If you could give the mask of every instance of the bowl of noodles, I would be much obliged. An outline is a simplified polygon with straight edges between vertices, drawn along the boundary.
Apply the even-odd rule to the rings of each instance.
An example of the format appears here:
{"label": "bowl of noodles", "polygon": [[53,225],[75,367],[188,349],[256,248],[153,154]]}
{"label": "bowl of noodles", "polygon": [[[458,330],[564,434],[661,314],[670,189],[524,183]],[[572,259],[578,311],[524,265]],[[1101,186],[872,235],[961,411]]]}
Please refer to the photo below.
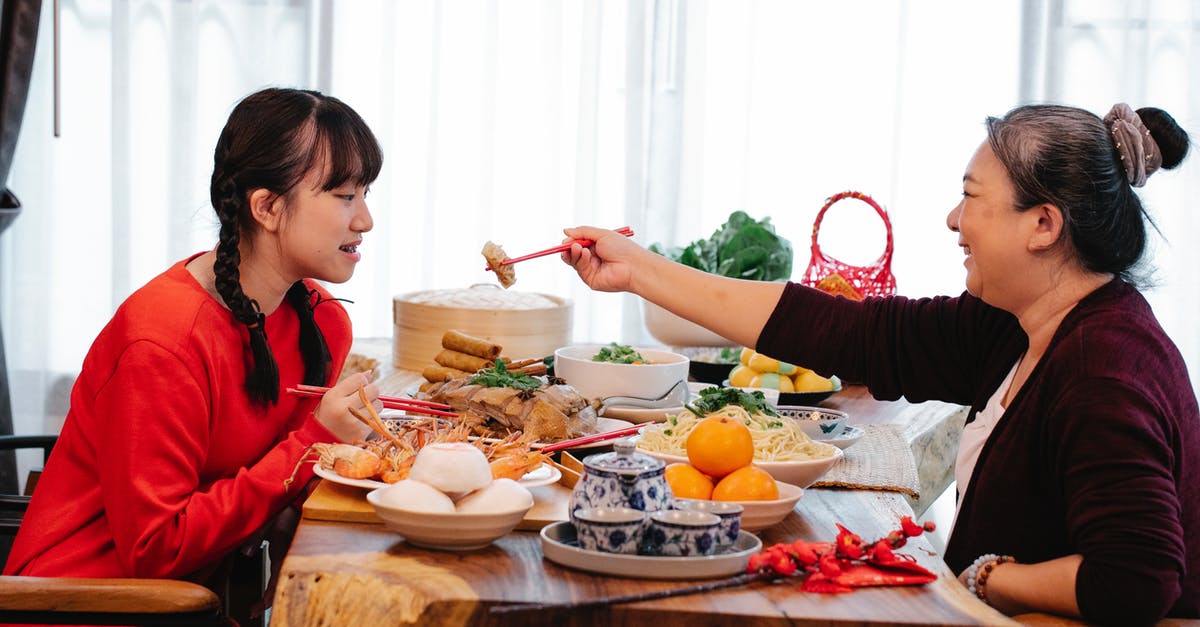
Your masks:
{"label": "bowl of noodles", "polygon": [[[668,417],[665,422],[649,424],[640,433],[637,445],[638,451],[668,463],[687,462],[686,440],[695,426],[703,418],[714,415],[725,415],[743,422],[749,427],[755,448],[753,463],[769,473],[778,481],[805,488],[822,477],[844,457],[841,448],[811,439],[796,421],[780,416],[765,400],[760,393],[749,393],[732,388],[703,390],[701,398],[676,415]],[[710,403],[705,407],[705,393],[710,395]],[[740,402],[724,402],[736,399]]]}

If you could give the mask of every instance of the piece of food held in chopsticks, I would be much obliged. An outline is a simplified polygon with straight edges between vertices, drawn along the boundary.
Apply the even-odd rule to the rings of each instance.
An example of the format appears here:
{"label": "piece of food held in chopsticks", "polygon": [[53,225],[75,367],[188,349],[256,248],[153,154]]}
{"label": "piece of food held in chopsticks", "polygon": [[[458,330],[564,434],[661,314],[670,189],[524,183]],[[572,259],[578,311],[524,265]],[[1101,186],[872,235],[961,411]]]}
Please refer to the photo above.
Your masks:
{"label": "piece of food held in chopsticks", "polygon": [[[515,263],[567,251],[575,244],[585,247],[593,246],[594,242],[589,239],[575,239],[556,246],[515,258],[508,257],[501,247],[489,241],[485,244],[482,252],[488,264],[487,270],[495,272],[502,286],[506,289],[516,281],[515,272],[511,266]],[[615,230],[619,234],[630,237],[635,233],[630,227],[626,226]]]}
{"label": "piece of food held in chopsticks", "polygon": [[487,262],[489,269],[494,272],[498,280],[503,288],[507,289],[516,282],[515,269],[511,264],[504,264],[511,259],[504,251],[502,247],[488,240],[481,251]]}

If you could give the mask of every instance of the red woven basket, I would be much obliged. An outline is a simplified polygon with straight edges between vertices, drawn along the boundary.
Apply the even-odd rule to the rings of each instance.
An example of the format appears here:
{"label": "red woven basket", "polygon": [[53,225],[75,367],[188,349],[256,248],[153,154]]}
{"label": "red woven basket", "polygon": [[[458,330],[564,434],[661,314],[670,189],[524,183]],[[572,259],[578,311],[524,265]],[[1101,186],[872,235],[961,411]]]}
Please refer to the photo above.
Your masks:
{"label": "red woven basket", "polygon": [[[886,210],[868,195],[854,191],[846,191],[832,196],[819,211],[814,222],[812,233],[810,261],[802,279],[802,283],[851,297],[885,296],[895,294],[896,282],[891,270],[893,251],[893,238],[892,227]],[[886,230],[886,246],[882,255],[868,266],[852,266],[827,255],[819,248],[818,237],[821,222],[827,210],[837,202],[848,198],[860,200],[873,207],[884,223]],[[853,295],[844,289],[846,284],[853,289]]]}

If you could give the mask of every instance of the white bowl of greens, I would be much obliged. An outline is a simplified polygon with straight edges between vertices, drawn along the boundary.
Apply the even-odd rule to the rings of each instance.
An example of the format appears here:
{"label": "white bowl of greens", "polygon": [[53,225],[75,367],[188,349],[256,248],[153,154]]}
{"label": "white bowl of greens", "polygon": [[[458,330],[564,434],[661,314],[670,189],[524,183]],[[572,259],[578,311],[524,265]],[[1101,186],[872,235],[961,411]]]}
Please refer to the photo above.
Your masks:
{"label": "white bowl of greens", "polygon": [[[669,351],[609,343],[577,345],[559,348],[554,354],[554,374],[564,380],[586,398],[596,400],[617,396],[651,399],[659,398],[673,389],[686,391],[686,386],[675,387],[682,381],[687,381],[689,362],[688,357]],[[661,399],[665,406],[679,405],[682,399],[669,397]]]}

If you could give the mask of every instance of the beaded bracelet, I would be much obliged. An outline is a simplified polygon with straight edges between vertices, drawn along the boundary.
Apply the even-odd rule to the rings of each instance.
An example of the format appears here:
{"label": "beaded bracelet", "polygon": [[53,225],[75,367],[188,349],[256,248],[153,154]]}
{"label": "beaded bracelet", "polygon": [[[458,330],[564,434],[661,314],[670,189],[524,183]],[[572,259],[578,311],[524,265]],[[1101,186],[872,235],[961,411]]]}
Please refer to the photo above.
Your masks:
{"label": "beaded bracelet", "polygon": [[994,568],[1000,564],[1017,561],[1011,556],[1002,556],[995,554],[984,554],[977,558],[966,571],[966,578],[968,590],[986,603],[986,582]]}

